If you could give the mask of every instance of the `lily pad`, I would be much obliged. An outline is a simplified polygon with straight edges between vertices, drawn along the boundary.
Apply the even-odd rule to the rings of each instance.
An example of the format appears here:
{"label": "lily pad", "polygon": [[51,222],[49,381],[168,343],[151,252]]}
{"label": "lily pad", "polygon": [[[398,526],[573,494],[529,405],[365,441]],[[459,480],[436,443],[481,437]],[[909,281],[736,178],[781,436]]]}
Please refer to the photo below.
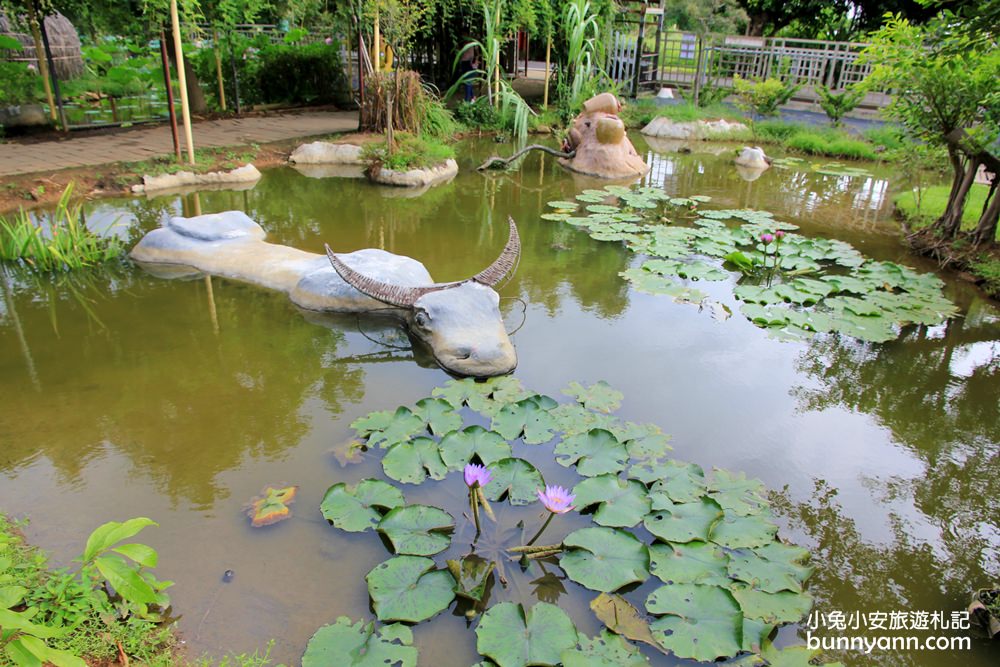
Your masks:
{"label": "lily pad", "polygon": [[610,593],[632,583],[640,583],[649,577],[649,556],[647,547],[630,533],[612,528],[585,528],[572,532],[562,541],[566,550],[560,560],[560,565],[570,579],[592,590]]}
{"label": "lily pad", "polygon": [[558,404],[548,396],[536,395],[505,406],[499,412],[493,419],[491,428],[507,440],[514,440],[523,436],[524,442],[528,444],[542,444],[552,439],[556,423],[549,411]]}
{"label": "lily pad", "polygon": [[612,431],[620,440],[625,440],[626,449],[631,460],[646,460],[655,461],[665,456],[672,448],[669,443],[671,437],[662,433],[652,433],[630,438],[614,430]]}
{"label": "lily pad", "polygon": [[730,576],[768,593],[776,593],[782,591],[802,592],[804,583],[812,573],[813,569],[803,564],[809,557],[808,551],[797,547],[785,545],[779,542],[774,542],[754,550],[736,550],[731,553],[728,571]]}
{"label": "lily pad", "polygon": [[416,623],[431,618],[447,608],[455,597],[454,589],[455,581],[449,572],[435,569],[434,560],[425,557],[404,555],[395,557],[381,563],[371,570],[366,577],[369,592],[377,617],[383,621],[402,621]]}
{"label": "lily pad", "polygon": [[564,212],[558,212],[554,213],[545,213],[540,215],[540,218],[545,220],[557,222],[563,221],[571,217],[570,213]]}
{"label": "lily pad", "polygon": [[408,505],[390,510],[382,519],[377,527],[378,531],[382,533],[390,540],[396,553],[414,555],[433,555],[447,548],[451,541],[450,533],[454,528],[454,520],[450,514],[438,508],[424,505]]}
{"label": "lily pad", "polygon": [[731,593],[722,587],[696,584],[674,584],[663,586],[652,592],[647,599],[646,608],[651,613],[664,615],[651,623],[650,627],[658,642],[679,657],[708,662],[720,658],[734,656],[742,650],[742,613],[739,605]]}
{"label": "lily pad", "polygon": [[482,601],[488,586],[490,577],[495,567],[495,563],[474,554],[470,554],[459,560],[447,560],[446,564],[449,571],[456,582],[455,593],[459,596],[478,602]]}
{"label": "lily pad", "polygon": [[547,203],[548,206],[558,210],[569,211],[574,211],[580,206],[577,202],[561,200],[551,201]]}
{"label": "lily pad", "polygon": [[651,567],[651,573],[665,583],[669,584],[678,583],[726,586],[730,583],[727,571],[729,558],[725,552],[716,545],[700,541],[694,541],[683,544],[669,542],[652,544],[649,548]]}
{"label": "lily pad", "polygon": [[765,489],[763,483],[756,479],[747,479],[744,473],[734,474],[724,470],[717,469],[713,470],[713,479],[709,486],[710,497],[714,499],[727,513],[745,516],[757,514],[767,507],[768,503],[763,496]]}
{"label": "lily pad", "polygon": [[505,602],[493,606],[484,614],[476,629],[478,652],[496,662],[497,667],[526,667],[530,665],[559,665],[563,651],[574,648],[578,639],[577,632],[568,615],[558,607],[549,603],[539,602],[529,610],[525,610],[522,605]]}
{"label": "lily pad", "polygon": [[576,464],[578,473],[584,476],[593,476],[609,473],[617,473],[625,468],[628,460],[628,453],[624,445],[619,442],[612,433],[603,429],[593,429],[585,433],[567,437],[557,444],[554,450],[557,457],[557,462],[566,467]]}
{"label": "lily pad", "polygon": [[631,640],[642,642],[654,647],[659,651],[663,651],[654,638],[649,628],[648,620],[642,616],[635,607],[622,596],[615,594],[602,593],[590,602],[590,607],[600,621],[606,625],[608,629]]}
{"label": "lily pad", "polygon": [[441,436],[451,431],[461,428],[463,423],[461,415],[455,412],[452,405],[446,400],[435,398],[426,398],[417,402],[416,407],[412,412],[423,421],[434,435]]}
{"label": "lily pad", "polygon": [[460,431],[454,431],[445,436],[441,441],[439,447],[441,458],[450,470],[461,470],[475,455],[484,465],[488,466],[501,459],[510,457],[512,453],[511,447],[501,435],[493,431],[489,431],[478,425],[472,425]]}
{"label": "lily pad", "polygon": [[342,667],[417,667],[418,650],[412,646],[412,633],[408,627],[398,624],[384,626],[376,630],[374,622],[366,624],[361,621],[354,623],[348,618],[343,616],[338,618],[335,624],[322,626],[310,639],[302,659],[302,667],[328,667],[333,664]]}
{"label": "lily pad", "polygon": [[294,486],[279,488],[268,486],[263,490],[262,494],[251,500],[247,513],[250,518],[252,527],[260,527],[276,523],[290,517],[291,513],[289,506],[294,500],[298,487]]}
{"label": "lily pad", "polygon": [[583,480],[574,487],[575,505],[581,510],[593,505],[599,505],[593,519],[598,525],[614,527],[631,527],[639,523],[650,510],[650,502],[643,484],[633,480],[619,480],[616,475],[606,474]]}
{"label": "lily pad", "polygon": [[581,635],[578,646],[562,652],[561,657],[563,667],[639,667],[650,664],[648,660],[638,649],[620,636],[603,629],[599,636],[591,639]]}
{"label": "lily pad", "polygon": [[745,616],[772,624],[795,623],[806,617],[812,607],[812,597],[805,593],[786,591],[775,593],[770,593],[756,589],[746,584],[734,583],[730,587],[733,596],[738,602]]}
{"label": "lily pad", "polygon": [[725,517],[713,526],[710,537],[711,541],[730,549],[761,547],[773,541],[778,527],[762,516],[733,516],[727,513]]}
{"label": "lily pad", "polygon": [[665,541],[684,543],[696,540],[707,541],[715,526],[723,516],[722,510],[717,503],[709,498],[703,498],[695,502],[684,503],[662,502],[663,508],[648,515],[644,521],[645,527],[654,535]]}
{"label": "lily pad", "polygon": [[656,295],[664,295],[672,297],[676,303],[699,303],[709,296],[708,294],[696,288],[688,287],[675,282],[672,278],[638,268],[631,268],[619,274],[629,280],[637,290]]}
{"label": "lily pad", "polygon": [[383,481],[365,478],[352,487],[342,483],[335,484],[327,490],[320,507],[323,516],[336,527],[349,532],[360,532],[376,527],[381,520],[384,512],[405,504],[404,496],[399,489]]}
{"label": "lily pad", "polygon": [[648,484],[652,483],[650,494],[654,509],[664,509],[671,506],[666,501],[684,503],[697,501],[708,491],[703,469],[697,465],[675,460],[669,460],[665,462],[631,466],[629,476]]}
{"label": "lily pad", "polygon": [[544,481],[538,470],[528,461],[518,458],[506,458],[495,462],[490,468],[493,476],[490,482],[482,489],[488,500],[497,501],[506,495],[511,505],[525,505],[537,500],[536,491],[545,487]]}
{"label": "lily pad", "polygon": [[577,382],[573,382],[561,393],[573,397],[587,409],[608,413],[615,411],[620,407],[624,394],[613,388],[606,382],[602,380],[586,388]]}
{"label": "lily pad", "polygon": [[[368,432],[369,445],[378,445],[384,448],[388,448],[397,443],[404,442],[416,435],[422,433],[426,433],[426,422],[406,407],[400,407],[393,414],[391,421],[382,429]],[[383,422],[382,418],[380,417],[368,422],[364,422],[366,428]],[[356,420],[355,425],[361,420]]]}
{"label": "lily pad", "polygon": [[404,483],[421,484],[429,476],[433,479],[439,480],[444,478],[448,472],[447,467],[441,458],[438,443],[429,438],[419,437],[409,441],[396,443],[390,447],[384,456],[382,462],[383,470],[388,477]]}

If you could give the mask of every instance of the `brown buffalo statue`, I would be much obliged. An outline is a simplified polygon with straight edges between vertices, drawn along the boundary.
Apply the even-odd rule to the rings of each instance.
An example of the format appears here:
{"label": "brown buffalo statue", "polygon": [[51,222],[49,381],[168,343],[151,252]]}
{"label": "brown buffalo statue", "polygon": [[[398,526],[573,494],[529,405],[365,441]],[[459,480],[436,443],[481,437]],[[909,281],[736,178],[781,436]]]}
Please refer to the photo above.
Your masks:
{"label": "brown buffalo statue", "polygon": [[644,175],[650,169],[636,151],[626,134],[624,122],[617,116],[622,107],[620,101],[612,93],[602,93],[591,98],[584,103],[583,110],[574,120],[563,148],[565,152],[574,156],[559,159],[560,164],[570,170],[595,177],[611,179],[622,179]]}

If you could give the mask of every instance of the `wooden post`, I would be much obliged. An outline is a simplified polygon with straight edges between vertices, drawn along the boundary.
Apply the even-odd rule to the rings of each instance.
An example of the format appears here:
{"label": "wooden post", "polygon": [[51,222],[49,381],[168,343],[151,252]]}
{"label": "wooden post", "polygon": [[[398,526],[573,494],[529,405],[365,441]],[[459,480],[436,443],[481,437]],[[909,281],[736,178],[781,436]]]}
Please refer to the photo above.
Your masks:
{"label": "wooden post", "polygon": [[693,97],[695,106],[699,106],[699,97],[701,86],[701,80],[703,75],[702,68],[704,60],[703,53],[705,45],[705,41],[702,34],[698,34],[696,40],[696,47],[697,51],[696,58],[696,68],[695,72]]}
{"label": "wooden post", "polygon": [[545,76],[543,100],[543,108],[547,108],[548,103],[550,76],[550,64],[552,40],[551,34],[549,34],[547,41],[545,67]]}
{"label": "wooden post", "polygon": [[174,100],[170,75],[169,60],[167,54],[165,33],[161,28],[160,35],[160,40],[161,58],[164,76],[164,84],[166,89],[170,122],[175,155],[178,163],[182,162],[182,158],[178,130],[176,115],[174,107]]}
{"label": "wooden post", "polygon": [[181,100],[182,114],[184,126],[188,164],[195,165],[195,160],[191,120],[186,81],[181,33],[180,29],[177,0],[170,0],[170,8],[171,20]]}
{"label": "wooden post", "polygon": [[220,106],[222,111],[226,111],[226,103],[224,81],[222,69],[222,64],[217,30],[213,30],[213,50],[215,58],[217,78],[218,82]]}
{"label": "wooden post", "polygon": [[56,105],[53,95],[49,72],[48,62],[45,53],[40,33],[38,12],[36,6],[37,0],[34,0],[27,4],[29,16],[29,22],[34,44],[36,61],[38,62],[39,72],[43,81],[43,85],[50,113],[51,120],[55,123],[58,121]]}
{"label": "wooden post", "polygon": [[229,53],[234,85],[234,102],[236,114],[241,116],[241,108],[239,90],[239,84],[238,73],[236,65],[236,59],[232,40],[230,37],[229,42]]}

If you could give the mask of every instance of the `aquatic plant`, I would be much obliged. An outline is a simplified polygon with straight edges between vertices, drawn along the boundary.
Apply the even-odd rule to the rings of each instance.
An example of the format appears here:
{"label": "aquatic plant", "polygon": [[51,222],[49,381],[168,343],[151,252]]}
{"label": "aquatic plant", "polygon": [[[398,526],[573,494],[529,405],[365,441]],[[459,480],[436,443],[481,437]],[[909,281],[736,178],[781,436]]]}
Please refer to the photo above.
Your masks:
{"label": "aquatic plant", "polygon": [[[602,381],[588,387],[574,382],[562,392],[575,400],[565,403],[528,391],[514,378],[502,377],[483,382],[453,379],[413,405],[365,415],[351,425],[372,452],[383,451],[383,471],[391,478],[414,484],[433,483],[459,471],[474,506],[477,495],[499,503],[496,523],[487,530],[476,524],[476,540],[461,539],[471,528],[469,518],[458,522],[444,509],[408,503],[402,490],[386,481],[367,479],[352,487],[339,482],[328,490],[320,509],[334,527],[351,532],[380,532],[393,553],[365,577],[377,622],[342,618],[316,632],[303,656],[303,665],[417,663],[412,633],[397,622],[420,623],[445,611],[455,600],[475,627],[477,651],[499,667],[535,665],[644,665],[649,661],[629,639],[685,659],[710,660],[744,654],[788,660],[793,655],[773,648],[768,641],[777,626],[801,620],[812,604],[804,585],[811,573],[807,551],[780,541],[761,482],[718,469],[709,475],[698,466],[670,458],[668,439],[655,425],[624,422],[611,413],[621,405],[622,395]],[[569,615],[540,592],[533,606],[527,599],[508,599],[517,588],[506,589],[507,600],[491,604],[494,582],[508,588],[508,576],[537,576],[537,586],[549,576],[547,565],[596,595],[590,606],[606,628],[594,639],[580,633]],[[535,465],[522,456],[553,458],[580,476],[574,488],[546,484]],[[541,530],[525,544],[520,537],[524,522],[512,527],[511,508],[538,502],[548,516]],[[558,513],[579,526],[555,544],[534,546],[534,542]],[[636,594],[629,586],[654,579],[663,584]],[[389,457],[402,447],[409,453],[400,461]],[[487,420],[491,428],[468,423]],[[594,511],[569,515],[574,508]],[[520,563],[513,572],[504,565]],[[639,613],[640,604],[652,618]]]}
{"label": "aquatic plant", "polygon": [[[670,296],[677,302],[711,306],[710,310],[729,309],[725,304],[710,301],[707,294],[691,283],[734,279],[733,268],[743,276],[735,279],[733,293],[744,316],[776,337],[799,339],[822,333],[840,333],[876,343],[896,339],[899,327],[909,324],[936,325],[957,314],[957,307],[942,294],[943,282],[931,273],[922,274],[900,264],[870,260],[844,241],[798,235],[796,225],[777,220],[768,211],[744,210],[712,210],[701,207],[711,199],[703,196],[675,197],[656,187],[611,186],[583,191],[574,202],[549,202],[555,211],[541,217],[585,229],[595,240],[624,242],[629,249],[647,257],[642,263],[621,273],[639,291]],[[668,224],[666,208],[672,208],[688,219],[690,225]],[[845,175],[849,169],[831,163],[819,172]],[[582,204],[589,215],[582,215],[577,209]],[[738,226],[726,223],[733,220],[743,222]]]}
{"label": "aquatic plant", "polygon": [[98,235],[87,228],[83,215],[81,204],[70,204],[73,188],[72,183],[64,191],[55,209],[48,217],[48,225],[44,226],[34,220],[30,214],[22,209],[11,220],[0,215],[0,262],[24,265],[36,270],[46,272],[73,270],[102,263],[121,256],[124,252],[124,245],[117,237]]}
{"label": "aquatic plant", "polygon": [[289,506],[294,501],[298,488],[297,486],[290,486],[281,488],[269,486],[264,489],[260,495],[252,499],[246,509],[246,513],[251,519],[251,526],[260,527],[276,523],[290,517],[291,513]]}

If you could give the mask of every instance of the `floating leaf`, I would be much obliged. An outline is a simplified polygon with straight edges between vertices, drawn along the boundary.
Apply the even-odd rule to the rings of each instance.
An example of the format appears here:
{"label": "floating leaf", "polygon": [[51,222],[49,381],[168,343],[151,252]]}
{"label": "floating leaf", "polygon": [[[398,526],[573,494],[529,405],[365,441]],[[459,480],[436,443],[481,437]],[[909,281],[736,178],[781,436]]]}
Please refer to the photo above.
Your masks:
{"label": "floating leaf", "polygon": [[772,624],[794,623],[803,619],[809,612],[812,606],[812,597],[805,593],[786,591],[775,593],[770,593],[755,589],[746,584],[735,583],[730,586],[731,593],[739,603],[745,616]]}
{"label": "floating leaf", "polygon": [[684,544],[679,544],[670,542],[653,544],[649,548],[651,567],[651,573],[665,583],[683,583],[727,586],[730,582],[727,572],[728,556],[723,550],[714,544],[698,541],[694,541]]}
{"label": "floating leaf", "polygon": [[361,621],[353,624],[350,618],[340,616],[335,624],[322,626],[310,639],[302,659],[302,667],[329,667],[334,664],[340,667],[386,667],[390,665],[402,667],[417,667],[418,650],[412,646],[412,633],[408,627],[398,624],[387,625],[376,631],[374,622],[365,624]]}
{"label": "floating leaf", "polygon": [[363,479],[354,488],[339,482],[327,490],[320,507],[323,516],[337,528],[351,532],[360,532],[376,527],[382,518],[383,512],[404,505],[405,500],[401,491],[388,483],[373,479]]}
{"label": "floating leaf", "polygon": [[594,516],[594,522],[602,526],[619,527],[631,527],[639,523],[650,510],[650,502],[643,484],[633,480],[620,480],[614,474],[607,474],[583,480],[573,488],[576,507],[581,510],[595,504],[599,506]]}
{"label": "floating leaf", "polygon": [[557,462],[566,467],[576,464],[578,473],[584,476],[594,476],[607,473],[617,473],[624,469],[628,460],[628,451],[609,431],[602,429],[592,429],[586,433],[567,437],[557,444],[554,451],[557,456]]}
{"label": "floating leaf", "polygon": [[556,402],[549,397],[537,395],[521,400],[516,403],[505,405],[493,419],[491,428],[507,440],[514,440],[523,435],[524,441],[528,444],[541,444],[549,441],[553,436],[552,430],[556,429],[556,421],[548,411],[556,406]]}
{"label": "floating leaf", "polygon": [[571,217],[569,213],[562,213],[559,212],[555,213],[545,213],[540,215],[540,218],[545,220],[558,222],[563,221]]}
{"label": "floating leaf", "polygon": [[650,494],[654,509],[665,509],[672,505],[668,501],[683,503],[698,501],[706,492],[707,487],[703,470],[700,466],[675,460],[632,467],[629,471],[629,476],[647,483],[652,483]]}
{"label": "floating leaf", "polygon": [[708,662],[720,658],[733,656],[740,652],[742,644],[742,617],[740,606],[729,591],[717,586],[694,584],[675,584],[663,586],[652,592],[647,599],[646,607],[649,612],[664,615],[650,624],[656,641],[679,657]]}
{"label": "floating leaf", "polygon": [[512,453],[511,447],[505,439],[494,431],[489,431],[478,425],[472,425],[460,431],[454,431],[445,436],[441,441],[439,447],[441,458],[450,470],[461,470],[475,455],[484,465],[488,466],[501,459],[510,457]]}
{"label": "floating leaf", "polygon": [[349,439],[341,442],[333,447],[331,451],[341,467],[345,467],[350,464],[360,463],[362,461],[364,452],[368,450],[365,443],[355,439]]}
{"label": "floating leaf", "polygon": [[765,489],[763,483],[756,479],[747,479],[744,473],[734,474],[724,470],[716,469],[713,473],[713,480],[709,486],[709,494],[727,513],[747,516],[761,512],[768,504],[763,495]]}
{"label": "floating leaf", "polygon": [[261,495],[251,499],[247,514],[252,519],[251,526],[260,527],[276,523],[290,517],[292,512],[288,506],[294,501],[298,486],[279,488],[268,486],[262,491]]}
{"label": "floating leaf", "polygon": [[435,398],[426,398],[417,402],[416,407],[413,413],[423,421],[434,435],[441,436],[451,431],[461,428],[463,423],[460,415],[455,412],[451,404],[447,401]]}
{"label": "floating leaf", "polygon": [[560,663],[562,652],[575,647],[578,638],[576,630],[568,615],[557,606],[542,602],[537,603],[529,610],[525,610],[522,605],[505,602],[493,606],[485,612],[476,629],[478,652],[491,659],[500,667],[526,667],[530,665],[556,665]]}
{"label": "floating leaf", "polygon": [[599,636],[591,639],[581,635],[578,646],[562,652],[561,659],[563,667],[641,667],[649,664],[648,659],[635,647],[616,634],[603,630]]}
{"label": "floating leaf", "polygon": [[[426,422],[406,407],[400,407],[394,412],[391,420],[384,429],[369,432],[369,445],[379,445],[383,448],[387,448],[397,443],[406,441],[417,434],[426,432]],[[365,423],[366,428],[384,422],[381,413],[376,413],[369,415],[372,419]]]}
{"label": "floating leaf", "polygon": [[409,505],[392,509],[383,517],[376,529],[388,538],[397,554],[422,555],[431,555],[441,552],[449,546],[451,541],[450,534],[454,527],[454,519],[445,511],[435,507],[422,505]]}
{"label": "floating leaf", "polygon": [[351,428],[355,430],[360,437],[367,437],[373,433],[385,430],[392,423],[394,414],[392,411],[381,411],[373,412],[352,422]]}
{"label": "floating leaf", "polygon": [[556,201],[551,201],[547,203],[548,206],[558,210],[573,211],[577,209],[579,205],[578,203],[571,201],[560,200]]}
{"label": "floating leaf", "polygon": [[525,505],[537,500],[536,491],[545,487],[544,480],[536,468],[529,462],[519,458],[506,458],[495,462],[490,468],[494,478],[482,489],[488,500],[498,501],[506,494],[511,505]]}
{"label": "floating leaf", "polygon": [[711,532],[711,541],[730,549],[761,547],[772,542],[777,531],[777,526],[761,516],[734,516],[727,514],[724,519],[715,524]]}
{"label": "floating leaf", "polygon": [[[665,454],[673,448],[669,445],[670,436],[661,433],[657,434],[649,434],[627,440],[625,444],[629,457],[633,460],[656,460],[662,458]],[[621,435],[617,434],[615,435],[621,439]]]}
{"label": "floating leaf", "polygon": [[461,560],[447,560],[446,564],[449,571],[456,582],[455,593],[459,596],[478,602],[482,601],[489,583],[490,576],[495,568],[495,563],[474,554],[465,555]]}
{"label": "floating leaf", "polygon": [[561,393],[573,397],[588,409],[608,413],[618,409],[624,396],[622,392],[614,389],[606,382],[602,380],[586,388],[577,382],[573,382]]}
{"label": "floating leaf", "polygon": [[595,204],[586,206],[586,210],[591,213],[600,214],[614,214],[620,211],[619,207],[615,206]]}
{"label": "floating leaf", "polygon": [[563,540],[563,545],[566,549],[560,560],[560,565],[570,579],[590,589],[605,592],[612,592],[631,583],[640,583],[649,577],[649,557],[647,547],[632,534],[621,530],[609,528],[583,528],[572,533]]}
{"label": "floating leaf", "polygon": [[447,467],[442,460],[438,445],[434,440],[424,437],[419,437],[410,441],[396,443],[389,448],[382,460],[383,470],[387,476],[400,482],[418,484],[422,483],[429,476],[433,479],[441,480],[447,475]]}
{"label": "floating leaf", "polygon": [[666,541],[681,543],[690,542],[694,540],[707,541],[710,533],[723,515],[722,510],[716,502],[708,498],[703,498],[696,502],[682,503],[662,502],[663,508],[648,515],[644,521],[644,525],[652,534]]}
{"label": "floating leaf", "polygon": [[638,268],[632,268],[618,274],[627,279],[640,291],[652,294],[666,295],[672,297],[676,302],[687,303],[699,303],[709,295],[698,289],[684,286],[675,282],[670,278]]}
{"label": "floating leaf", "polygon": [[369,593],[377,616],[381,621],[402,621],[416,623],[433,617],[448,607],[455,596],[454,589],[455,581],[447,571],[436,570],[434,560],[425,557],[404,555],[394,557],[379,564],[366,575]]}
{"label": "floating leaf", "polygon": [[[777,542],[773,542],[756,550],[742,549],[732,551],[728,571],[730,576],[751,586],[768,593],[776,593],[782,591],[802,592],[804,583],[812,572],[812,568],[801,565],[801,561],[808,558],[808,552],[796,547],[789,547]],[[773,561],[765,556],[772,555]]]}
{"label": "floating leaf", "polygon": [[617,427],[618,421],[615,417],[589,410],[579,403],[564,403],[550,411],[551,416],[555,419],[557,429],[562,431],[566,435],[574,435],[586,432],[594,428],[604,428],[610,431]]}
{"label": "floating leaf", "polygon": [[664,650],[656,642],[651,633],[648,622],[631,603],[621,596],[616,594],[601,593],[590,603],[590,607],[600,621],[604,623],[611,631],[633,640],[645,643],[654,647],[661,651]]}

